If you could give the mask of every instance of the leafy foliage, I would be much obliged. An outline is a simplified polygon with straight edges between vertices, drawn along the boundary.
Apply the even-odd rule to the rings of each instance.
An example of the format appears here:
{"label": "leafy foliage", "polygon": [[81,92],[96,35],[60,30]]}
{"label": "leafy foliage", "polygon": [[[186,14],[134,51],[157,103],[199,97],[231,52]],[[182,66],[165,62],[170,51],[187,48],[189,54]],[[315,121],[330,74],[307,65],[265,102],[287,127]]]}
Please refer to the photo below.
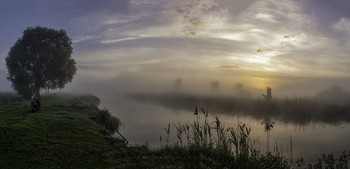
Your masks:
{"label": "leafy foliage", "polygon": [[108,109],[102,109],[98,112],[97,116],[93,117],[92,119],[98,123],[104,126],[104,127],[108,134],[113,135],[119,128],[121,124],[120,120],[117,118],[111,115]]}
{"label": "leafy foliage", "polygon": [[21,95],[26,98],[28,98],[33,94],[40,95],[40,89],[50,89],[63,88],[65,84],[71,81],[77,69],[75,60],[70,57],[74,49],[71,46],[72,42],[64,30],[56,30],[38,26],[36,27],[29,27],[23,32],[23,36],[17,40],[15,44],[11,48],[6,59],[6,64],[8,71],[8,80],[12,82],[12,87]]}

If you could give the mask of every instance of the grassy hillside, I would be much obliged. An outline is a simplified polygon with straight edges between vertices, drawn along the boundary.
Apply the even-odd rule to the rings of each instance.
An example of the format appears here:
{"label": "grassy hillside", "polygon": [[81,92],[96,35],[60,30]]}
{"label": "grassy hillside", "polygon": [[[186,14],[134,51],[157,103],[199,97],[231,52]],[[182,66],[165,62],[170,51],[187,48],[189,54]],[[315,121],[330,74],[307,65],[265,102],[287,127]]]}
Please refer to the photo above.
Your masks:
{"label": "grassy hillside", "polygon": [[[95,104],[99,102],[98,98],[91,96],[65,96],[42,97],[42,106],[40,112],[31,113],[30,108],[30,101],[13,102],[0,106],[0,168],[98,168],[108,168],[112,166],[116,166],[125,165],[125,160],[129,160],[128,150],[126,146],[119,140],[100,134],[103,127],[90,119],[91,117],[95,117],[99,111]],[[113,158],[118,156],[123,156],[123,159]]]}

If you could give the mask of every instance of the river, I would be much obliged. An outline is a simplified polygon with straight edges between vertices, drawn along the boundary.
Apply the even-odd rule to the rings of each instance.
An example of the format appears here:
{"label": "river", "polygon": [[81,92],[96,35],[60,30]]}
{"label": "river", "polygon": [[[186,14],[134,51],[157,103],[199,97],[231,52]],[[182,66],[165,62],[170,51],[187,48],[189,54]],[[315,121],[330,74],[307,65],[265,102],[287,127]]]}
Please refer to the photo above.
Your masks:
{"label": "river", "polygon": [[[131,99],[122,95],[112,95],[109,97],[101,97],[101,108],[107,108],[111,111],[113,115],[121,119],[122,125],[121,133],[128,139],[131,144],[147,144],[153,147],[158,147],[167,143],[165,141],[166,133],[164,129],[171,123],[170,140],[171,144],[176,142],[176,132],[173,124],[192,122],[197,118],[194,114],[196,105],[191,106],[191,101],[185,103],[182,108],[175,108],[182,105],[177,103],[175,107],[171,104],[164,104],[164,102],[144,100],[145,99]],[[336,155],[340,154],[343,150],[349,150],[350,135],[350,126],[348,122],[343,120],[335,121],[333,120],[327,121],[327,118],[322,120],[314,120],[313,118],[305,120],[301,123],[294,123],[291,116],[288,121],[288,117],[271,118],[274,123],[273,127],[270,131],[269,145],[271,152],[274,152],[276,147],[278,147],[278,151],[290,161],[293,157],[294,163],[299,156],[304,158],[306,162],[313,162],[324,153],[333,153]],[[211,111],[210,106],[205,108],[209,111],[208,119],[214,121],[214,117],[218,117],[225,127],[237,127],[238,123],[243,124],[247,124],[251,129],[250,139],[255,142],[255,148],[266,153],[267,145],[267,134],[264,127],[263,118],[250,115],[242,114],[238,111],[234,113],[222,113],[214,108]],[[334,119],[334,117],[327,117],[330,119]]]}

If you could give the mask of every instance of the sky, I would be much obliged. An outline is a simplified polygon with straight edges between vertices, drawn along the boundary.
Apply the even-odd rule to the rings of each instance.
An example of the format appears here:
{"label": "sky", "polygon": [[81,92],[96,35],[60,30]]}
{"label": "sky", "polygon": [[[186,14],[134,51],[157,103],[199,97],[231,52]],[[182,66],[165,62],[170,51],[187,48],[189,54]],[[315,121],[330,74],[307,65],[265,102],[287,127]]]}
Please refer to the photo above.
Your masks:
{"label": "sky", "polygon": [[240,83],[251,89],[263,89],[269,86],[281,93],[308,93],[333,85],[338,85],[349,90],[350,78],[350,1],[342,0],[182,0],[106,0],[102,1],[92,0],[2,0],[0,8],[0,76],[0,90],[11,90],[11,85],[6,79],[6,68],[4,60],[9,50],[27,27],[42,26],[57,29],[64,29],[72,40],[74,51],[73,57],[77,63],[78,71],[71,84],[67,85],[66,90],[81,92],[86,91],[95,92],[99,90],[142,91],[153,91],[170,88],[177,79],[181,79],[185,89],[191,91],[202,91],[209,90],[211,81],[219,81],[221,88],[232,89],[235,84]]}

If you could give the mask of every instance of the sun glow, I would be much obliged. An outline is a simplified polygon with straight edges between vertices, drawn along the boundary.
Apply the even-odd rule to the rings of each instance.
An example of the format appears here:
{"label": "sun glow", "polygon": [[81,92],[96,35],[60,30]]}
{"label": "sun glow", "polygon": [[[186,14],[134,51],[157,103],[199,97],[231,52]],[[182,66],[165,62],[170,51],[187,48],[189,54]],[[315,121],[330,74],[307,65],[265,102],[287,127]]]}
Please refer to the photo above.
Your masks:
{"label": "sun glow", "polygon": [[272,79],[264,77],[255,77],[251,78],[248,82],[248,84],[251,88],[261,90],[266,90],[266,87],[269,87],[274,88],[275,85],[273,84]]}

